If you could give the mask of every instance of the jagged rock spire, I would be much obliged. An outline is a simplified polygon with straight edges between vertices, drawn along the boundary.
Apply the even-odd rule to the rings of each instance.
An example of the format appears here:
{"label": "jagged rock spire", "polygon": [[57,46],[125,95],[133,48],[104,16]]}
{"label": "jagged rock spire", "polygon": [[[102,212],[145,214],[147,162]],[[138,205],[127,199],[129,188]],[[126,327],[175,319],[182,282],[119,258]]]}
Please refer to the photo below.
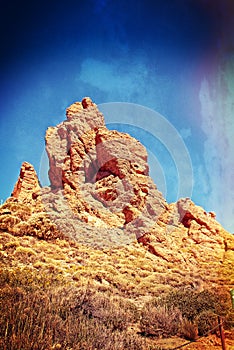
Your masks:
{"label": "jagged rock spire", "polygon": [[40,192],[40,187],[38,179],[36,172],[34,168],[30,163],[26,162],[24,162],[21,167],[19,177],[16,183],[12,193],[12,197],[17,199],[25,203],[31,203],[39,196]]}

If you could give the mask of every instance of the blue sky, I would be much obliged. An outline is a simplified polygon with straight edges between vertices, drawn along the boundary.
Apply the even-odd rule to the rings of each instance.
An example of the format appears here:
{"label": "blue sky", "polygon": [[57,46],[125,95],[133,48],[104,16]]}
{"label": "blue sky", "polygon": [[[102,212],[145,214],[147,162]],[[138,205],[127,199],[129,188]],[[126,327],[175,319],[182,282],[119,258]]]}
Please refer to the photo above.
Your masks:
{"label": "blue sky", "polygon": [[[38,172],[44,148],[44,135],[47,127],[61,122],[65,117],[65,108],[73,102],[89,96],[98,104],[113,102],[125,102],[142,105],[159,113],[176,129],[189,153],[193,170],[193,180],[192,199],[207,210],[216,211],[218,220],[233,233],[234,195],[233,184],[234,124],[233,120],[234,90],[234,5],[232,0],[145,0],[126,1],[96,0],[77,1],[71,0],[30,2],[11,1],[2,5],[0,17],[0,32],[1,46],[0,65],[1,69],[0,92],[0,143],[1,161],[0,184],[0,198],[4,200],[9,196],[17,179],[22,161],[30,161]],[[152,175],[169,202],[176,200],[176,168],[166,143],[162,145],[156,139],[152,139],[150,144]],[[147,143],[150,136],[133,126],[123,131],[131,132],[143,142]],[[122,130],[124,126],[120,115],[115,127]],[[144,122],[148,130],[151,126],[146,117]],[[162,168],[158,177],[156,169]]]}

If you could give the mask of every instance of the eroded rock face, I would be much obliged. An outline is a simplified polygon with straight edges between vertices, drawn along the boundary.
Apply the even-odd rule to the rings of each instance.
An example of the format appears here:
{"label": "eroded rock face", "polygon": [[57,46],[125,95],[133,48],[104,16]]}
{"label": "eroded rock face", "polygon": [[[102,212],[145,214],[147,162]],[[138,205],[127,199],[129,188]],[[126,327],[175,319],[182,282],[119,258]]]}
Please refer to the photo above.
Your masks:
{"label": "eroded rock face", "polygon": [[158,219],[151,231],[139,238],[139,241],[148,246],[152,253],[160,257],[165,261],[177,264],[185,265],[194,269],[197,264],[206,264],[212,261],[217,267],[223,260],[225,255],[227,243],[227,237],[231,236],[231,240],[234,241],[234,237],[226,232],[220,224],[215,219],[213,213],[208,213],[202,208],[196,205],[188,198],[179,199],[176,203],[171,203],[161,215]]}
{"label": "eroded rock face", "polygon": [[[57,238],[63,236],[69,236],[81,243],[99,247],[104,246],[112,247],[131,243],[137,240],[144,245],[157,257],[160,264],[178,266],[182,269],[199,274],[201,267],[206,271],[207,265],[213,271],[217,271],[217,278],[222,265],[230,263],[234,248],[234,237],[225,231],[215,219],[215,213],[206,213],[201,207],[197,206],[188,198],[182,199],[175,203],[168,204],[149,176],[146,150],[138,141],[129,135],[115,131],[108,130],[105,125],[104,118],[90,98],[84,98],[81,102],[77,102],[71,105],[66,112],[67,120],[54,127],[47,128],[46,137],[46,148],[49,159],[49,176],[52,186],[41,189],[33,166],[27,162],[23,163],[18,180],[13,191],[11,200],[3,206],[0,215],[0,230],[7,230],[17,235],[30,234],[40,237],[40,225],[45,227],[41,230],[43,238]],[[11,209],[21,204],[26,205],[23,211],[22,217]]]}
{"label": "eroded rock face", "polygon": [[12,193],[12,197],[17,199],[22,202],[30,204],[34,204],[36,199],[37,199],[40,194],[40,187],[38,179],[36,172],[34,168],[30,163],[26,162],[24,162],[21,167],[19,177],[16,183]]}
{"label": "eroded rock face", "polygon": [[[109,227],[126,228],[127,224],[136,220],[143,215],[151,221],[151,227],[156,217],[165,209],[165,201],[152,183],[148,175],[147,152],[141,143],[129,135],[115,131],[108,130],[105,125],[103,115],[98,111],[97,107],[89,98],[85,98],[81,103],[77,102],[67,109],[67,120],[55,127],[47,129],[46,138],[46,145],[50,166],[49,174],[52,188],[54,193],[63,190],[63,196],[66,200],[74,215],[81,220],[94,226],[104,228]],[[157,214],[153,208],[156,199],[159,203]],[[139,225],[135,223],[129,230],[133,232],[135,228],[139,229]]]}
{"label": "eroded rock face", "polygon": [[[49,176],[52,188],[57,189],[63,188],[63,167],[69,152],[71,152],[71,148],[77,143],[76,149],[82,152],[89,152],[84,148],[92,146],[88,143],[92,142],[92,138],[90,138],[89,131],[92,135],[95,129],[104,126],[104,119],[102,114],[98,110],[96,105],[88,98],[84,98],[82,103],[78,102],[75,103],[68,108],[66,114],[68,119],[55,127],[48,128],[45,136],[46,144],[46,148],[49,159],[50,168],[49,169]],[[75,168],[70,170],[74,172]]]}

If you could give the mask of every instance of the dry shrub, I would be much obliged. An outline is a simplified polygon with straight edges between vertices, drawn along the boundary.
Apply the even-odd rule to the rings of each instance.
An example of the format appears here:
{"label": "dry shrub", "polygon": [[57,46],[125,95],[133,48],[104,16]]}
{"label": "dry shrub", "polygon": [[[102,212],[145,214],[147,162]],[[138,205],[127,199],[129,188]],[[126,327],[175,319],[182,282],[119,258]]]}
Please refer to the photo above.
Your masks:
{"label": "dry shrub", "polygon": [[204,311],[211,311],[214,313],[224,316],[228,313],[230,308],[229,303],[229,297],[225,291],[218,291],[214,292],[209,290],[205,290],[201,292],[197,292],[192,290],[186,290],[181,289],[170,292],[164,299],[160,301],[166,305],[177,307],[181,312],[183,317],[191,321],[195,320],[198,315]]}
{"label": "dry shrub", "polygon": [[209,310],[204,310],[206,311],[202,311],[197,317],[196,320],[198,327],[198,331],[200,336],[208,335],[210,333],[216,333],[218,325],[218,320],[217,316],[213,311]]}
{"label": "dry shrub", "polygon": [[20,203],[14,200],[12,201],[11,202],[12,198],[10,198],[9,200],[0,207],[0,216],[9,215],[13,215],[17,216],[20,220],[27,220],[31,215],[31,210],[30,206],[26,205],[27,204]]}
{"label": "dry shrub", "polygon": [[[209,290],[198,292],[190,290],[180,290],[175,290],[160,298],[153,298],[150,302],[146,303],[142,313],[141,326],[141,331],[148,335],[166,336],[176,334],[181,335],[185,338],[191,340],[195,340],[198,334],[203,336],[217,325],[217,315],[225,316],[226,315],[231,315],[230,308],[230,297],[226,291],[219,290],[214,293]],[[231,328],[234,323],[232,318],[228,316],[225,324],[226,328]],[[173,312],[178,313],[176,320],[176,326],[173,328]],[[177,321],[182,319],[182,323]],[[172,331],[170,330],[170,326],[172,327]]]}
{"label": "dry shrub", "polygon": [[149,302],[145,306],[142,311],[140,323],[141,332],[147,335],[151,335],[159,337],[169,337],[177,334],[179,329],[182,318],[181,312],[177,309],[173,307],[169,308],[165,305],[161,306],[160,305],[156,306]]}
{"label": "dry shrub", "polygon": [[137,336],[130,334],[126,331],[116,330],[106,325],[106,319],[101,317],[91,317],[85,314],[80,310],[75,312],[64,305],[62,300],[57,296],[57,300],[52,299],[54,294],[37,292],[29,293],[17,292],[14,288],[3,292],[1,296],[2,302],[0,308],[1,313],[0,334],[1,340],[0,345],[1,349],[11,349],[38,350],[51,349],[59,344],[62,349],[70,348],[75,349],[88,349],[123,350],[127,348],[132,349],[139,350],[143,348],[143,341]]}
{"label": "dry shrub", "polygon": [[0,230],[5,231],[12,233],[14,232],[14,227],[21,221],[17,216],[9,214],[5,214],[7,215],[1,215],[0,218]]}
{"label": "dry shrub", "polygon": [[234,329],[234,309],[232,309],[228,314],[225,320],[225,328],[231,330],[229,329]]}
{"label": "dry shrub", "polygon": [[36,213],[32,213],[30,206],[16,201],[11,198],[5,204],[1,206],[0,211],[0,230],[8,232],[16,236],[28,235],[43,239],[47,239],[62,238],[61,232],[57,229],[56,225],[52,223],[48,216],[42,212]]}
{"label": "dry shrub", "polygon": [[[35,275],[19,270],[1,275],[1,284],[3,287],[0,291],[0,312],[1,316],[0,327],[0,348],[5,350],[20,349],[28,350],[63,349],[92,350],[96,349],[105,350],[122,350],[127,349],[140,350],[144,348],[144,342],[139,335],[135,335],[127,331],[128,322],[135,320],[135,307],[131,304],[119,298],[99,293],[87,286],[77,288],[73,287],[56,287],[53,283],[50,289],[45,289],[43,285],[39,286],[39,280],[34,280]],[[51,278],[48,274],[47,278]]]}
{"label": "dry shrub", "polygon": [[197,339],[198,335],[198,329],[197,325],[193,322],[184,318],[182,321],[181,326],[180,335],[186,339],[189,340],[193,341]]}
{"label": "dry shrub", "polygon": [[53,224],[47,216],[46,214],[42,213],[35,213],[30,217],[28,221],[23,221],[19,223],[15,226],[15,234],[22,236],[23,235],[28,235],[47,240],[49,239],[62,238],[62,234],[60,232],[57,228],[55,224]]}
{"label": "dry shrub", "polygon": [[100,292],[96,292],[88,288],[88,289],[80,288],[76,294],[72,301],[73,305],[71,308],[72,312],[75,314],[80,312],[88,317],[93,319],[100,320],[105,327],[113,331],[116,330],[122,331],[126,329],[130,323],[135,322],[139,316],[136,306],[132,303],[125,300],[119,297],[114,297],[108,294],[106,295]]}
{"label": "dry shrub", "polygon": [[49,312],[49,298],[44,294],[34,292],[29,294],[22,290],[18,291],[14,288],[9,288],[1,293],[1,302],[0,306],[1,310],[1,322],[0,333],[2,341],[2,349],[23,349],[27,350],[32,349],[47,349],[53,345],[53,339],[56,339],[57,333],[63,332],[63,326],[60,319],[56,315]]}

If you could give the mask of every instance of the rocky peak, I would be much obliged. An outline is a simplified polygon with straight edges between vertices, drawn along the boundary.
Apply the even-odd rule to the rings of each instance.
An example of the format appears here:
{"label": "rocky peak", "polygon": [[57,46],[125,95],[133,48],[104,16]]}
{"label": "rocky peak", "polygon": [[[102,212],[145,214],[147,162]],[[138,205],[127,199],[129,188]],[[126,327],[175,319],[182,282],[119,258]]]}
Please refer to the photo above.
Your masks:
{"label": "rocky peak", "polygon": [[[46,137],[46,145],[50,166],[49,174],[52,190],[57,193],[61,190],[74,214],[80,219],[95,226],[126,228],[127,224],[136,220],[143,215],[153,224],[157,210],[153,207],[157,201],[158,216],[165,207],[165,201],[148,175],[149,169],[147,162],[147,152],[143,145],[130,135],[106,129],[103,115],[98,111],[97,106],[87,97],[80,102],[76,102],[67,109],[67,120],[56,126],[47,130]],[[139,221],[136,225],[132,225],[131,233],[135,226],[139,236]]]}
{"label": "rocky peak", "polygon": [[12,193],[12,197],[17,199],[22,202],[30,204],[34,203],[36,199],[40,194],[40,187],[38,179],[36,172],[34,168],[30,163],[26,162],[24,162],[21,167],[19,177],[16,183]]}
{"label": "rocky peak", "polygon": [[[105,126],[103,115],[98,110],[96,105],[92,102],[90,98],[85,98],[80,102],[76,102],[69,107],[68,107],[66,112],[67,120],[63,122],[55,127],[50,127],[47,129],[45,138],[47,154],[48,154],[50,167],[49,172],[49,176],[52,188],[56,189],[63,188],[63,182],[62,180],[64,163],[68,155],[71,154],[72,150],[79,148],[81,152],[82,145],[88,147],[92,147],[92,138],[90,138],[94,133],[95,129]],[[87,153],[88,149],[85,150]]]}
{"label": "rocky peak", "polygon": [[[181,199],[175,203],[168,204],[149,176],[149,168],[147,162],[147,152],[143,145],[134,138],[127,134],[107,129],[103,116],[91,99],[86,97],[80,102],[76,102],[69,107],[66,112],[67,119],[58,125],[47,129],[46,136],[46,148],[49,160],[49,175],[51,187],[40,189],[38,178],[32,165],[28,163],[23,163],[18,180],[12,194],[13,199],[29,204],[33,212],[38,211],[38,205],[44,213],[36,220],[38,229],[38,219],[47,220],[46,232],[51,232],[50,237],[59,237],[60,233],[73,238],[81,243],[99,247],[129,244],[137,240],[148,248],[161,264],[179,264],[180,267],[198,274],[202,265],[205,269],[212,261],[212,271],[217,272],[216,278],[226,259],[233,257],[234,243],[234,237],[225,231],[215,219],[215,214],[205,212],[203,208],[197,206],[188,198]],[[25,232],[33,232],[34,219],[30,221],[29,229]]]}

